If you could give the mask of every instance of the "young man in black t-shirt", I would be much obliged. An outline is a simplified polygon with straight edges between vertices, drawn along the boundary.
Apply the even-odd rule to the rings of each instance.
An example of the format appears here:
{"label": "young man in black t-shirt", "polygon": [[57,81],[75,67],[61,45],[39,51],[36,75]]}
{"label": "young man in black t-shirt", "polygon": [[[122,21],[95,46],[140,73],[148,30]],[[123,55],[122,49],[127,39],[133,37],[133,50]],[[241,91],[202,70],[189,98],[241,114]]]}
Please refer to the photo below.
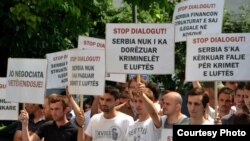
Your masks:
{"label": "young man in black t-shirt", "polygon": [[[68,107],[68,102],[66,97],[61,95],[59,95],[49,99],[49,102],[50,110],[53,120],[45,123],[33,134],[31,135],[28,134],[28,121],[29,117],[27,112],[24,110],[22,110],[20,115],[20,119],[22,123],[22,137],[23,141],[38,141],[44,138],[44,141],[83,141],[84,137],[82,125],[76,128],[72,123],[67,120],[67,114],[69,106]],[[77,114],[76,118],[76,122],[79,126],[84,124],[84,119],[83,114]]]}

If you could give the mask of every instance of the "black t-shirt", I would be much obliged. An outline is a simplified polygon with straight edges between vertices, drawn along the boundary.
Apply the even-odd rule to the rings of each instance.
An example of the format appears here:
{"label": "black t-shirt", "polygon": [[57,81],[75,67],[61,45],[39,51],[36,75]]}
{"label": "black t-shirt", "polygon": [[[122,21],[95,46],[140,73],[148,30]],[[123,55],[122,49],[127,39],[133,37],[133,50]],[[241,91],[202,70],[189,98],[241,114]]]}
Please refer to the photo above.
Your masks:
{"label": "black t-shirt", "polygon": [[235,116],[235,114],[230,114],[223,116],[221,120],[223,126],[224,125],[231,125],[235,124],[233,123]]}
{"label": "black t-shirt", "polygon": [[73,126],[71,122],[69,122],[62,126],[58,127],[54,121],[48,121],[42,125],[36,132],[36,133],[40,138],[41,140],[44,136],[44,141],[77,141],[77,128]]}
{"label": "black t-shirt", "polygon": [[[29,120],[28,129],[29,131],[34,133],[42,124],[46,122],[44,119],[42,119],[36,123],[34,123],[34,117],[32,116],[30,116]],[[17,126],[17,129],[15,130],[22,130],[22,125],[20,121]]]}

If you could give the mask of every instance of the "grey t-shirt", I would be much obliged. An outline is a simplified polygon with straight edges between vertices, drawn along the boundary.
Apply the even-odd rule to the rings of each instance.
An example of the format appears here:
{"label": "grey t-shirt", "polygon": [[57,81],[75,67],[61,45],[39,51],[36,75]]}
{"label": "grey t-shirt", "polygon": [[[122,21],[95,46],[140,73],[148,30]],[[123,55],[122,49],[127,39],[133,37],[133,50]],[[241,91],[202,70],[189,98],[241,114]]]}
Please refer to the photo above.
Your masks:
{"label": "grey t-shirt", "polygon": [[161,117],[162,124],[162,128],[173,128],[173,125],[188,125],[188,120],[189,118],[185,115],[184,115],[177,121],[173,124],[169,124],[167,121],[167,116],[165,115]]}

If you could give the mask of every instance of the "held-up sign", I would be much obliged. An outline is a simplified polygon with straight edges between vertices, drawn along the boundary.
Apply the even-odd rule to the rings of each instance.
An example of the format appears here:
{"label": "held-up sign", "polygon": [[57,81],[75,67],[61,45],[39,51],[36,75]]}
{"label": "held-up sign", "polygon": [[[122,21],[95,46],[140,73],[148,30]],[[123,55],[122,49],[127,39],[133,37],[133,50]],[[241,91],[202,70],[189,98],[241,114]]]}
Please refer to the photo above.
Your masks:
{"label": "held-up sign", "polygon": [[206,81],[239,81],[250,80],[250,75],[249,71],[250,67],[249,65],[250,59],[250,47],[249,49],[250,41],[250,33],[241,33],[239,34],[222,34],[206,35],[200,36],[188,37],[187,43],[186,74],[186,81],[197,81],[195,80]]}
{"label": "held-up sign", "polygon": [[90,37],[83,36],[79,36],[78,39],[78,48],[81,49],[105,49],[105,40],[103,39],[94,38]]}
{"label": "held-up sign", "polygon": [[14,102],[27,103],[45,104],[44,103],[44,97],[46,84],[47,60],[45,59],[27,59],[9,58],[8,61],[7,79],[6,100]]}
{"label": "held-up sign", "polygon": [[128,73],[141,74],[170,74],[174,73],[174,28],[173,24],[132,24],[106,24],[106,54],[107,62],[106,69],[108,73],[123,73],[130,74]]}
{"label": "held-up sign", "polygon": [[[104,51],[105,47],[105,40],[103,39],[93,38],[91,37],[79,36],[78,41],[78,48],[81,49],[103,49]],[[116,74],[106,73],[106,80],[111,81],[117,82],[121,82],[125,83],[126,81],[126,74]]]}
{"label": "held-up sign", "polygon": [[0,78],[0,114],[1,112],[0,116],[0,120],[17,120],[18,118],[18,112],[19,108],[18,103],[9,102],[5,99],[6,95],[6,78]]}
{"label": "held-up sign", "polygon": [[110,73],[106,73],[106,77],[105,80],[117,82],[125,83],[126,81],[126,76],[128,75],[124,74],[118,74]]}
{"label": "held-up sign", "polygon": [[187,36],[189,36],[200,35],[212,33],[221,33],[222,31],[223,14],[224,4],[224,0],[189,0],[180,3],[176,5],[174,12],[173,18],[173,22],[175,25],[175,42],[187,41]]}
{"label": "held-up sign", "polygon": [[104,50],[85,50],[76,49],[72,50],[69,50],[68,73],[69,93],[73,94],[82,95],[101,95],[104,93],[105,75],[105,54]]}
{"label": "held-up sign", "polygon": [[116,8],[121,8],[123,5],[123,0],[113,0],[113,7]]}
{"label": "held-up sign", "polygon": [[47,54],[46,53],[46,57],[48,61],[48,72],[47,85],[47,89],[58,88],[64,88],[66,87],[68,75],[67,76],[68,56],[68,52],[66,51],[60,51],[62,52],[58,52]]}

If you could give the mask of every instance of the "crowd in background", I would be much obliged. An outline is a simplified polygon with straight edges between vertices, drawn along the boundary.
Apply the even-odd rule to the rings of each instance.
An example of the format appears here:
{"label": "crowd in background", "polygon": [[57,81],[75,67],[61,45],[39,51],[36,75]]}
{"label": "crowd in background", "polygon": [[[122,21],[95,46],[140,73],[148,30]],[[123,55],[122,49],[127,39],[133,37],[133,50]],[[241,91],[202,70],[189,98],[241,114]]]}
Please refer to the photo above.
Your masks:
{"label": "crowd in background", "polygon": [[106,86],[104,95],[98,96],[86,96],[81,110],[78,103],[66,89],[64,93],[59,94],[53,93],[46,96],[44,100],[44,105],[38,104],[25,104],[25,110],[20,110],[19,122],[12,122],[6,127],[10,128],[6,134],[1,133],[0,136],[11,136],[11,140],[16,141],[28,140],[36,141],[44,139],[46,141],[65,140],[92,141],[106,140],[137,141],[155,141],[160,139],[162,129],[172,129],[174,125],[237,125],[250,124],[250,116],[249,112],[250,106],[250,83],[246,82],[223,82],[223,85],[217,86],[212,82],[193,82],[193,87],[185,94],[180,94],[179,92],[168,90],[161,91],[157,83],[152,82],[148,82],[141,77],[140,78],[134,77],[126,83],[118,83],[113,86]]}

